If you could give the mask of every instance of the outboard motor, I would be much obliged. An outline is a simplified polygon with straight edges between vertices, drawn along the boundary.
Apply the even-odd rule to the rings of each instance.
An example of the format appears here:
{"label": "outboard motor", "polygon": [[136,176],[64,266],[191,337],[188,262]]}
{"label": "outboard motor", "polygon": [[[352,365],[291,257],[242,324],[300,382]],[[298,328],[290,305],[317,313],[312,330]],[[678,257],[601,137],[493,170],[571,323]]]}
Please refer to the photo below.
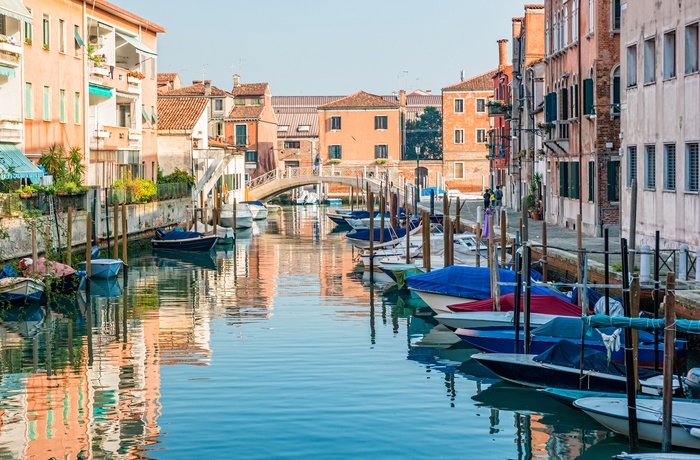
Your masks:
{"label": "outboard motor", "polygon": [[164,228],[160,227],[159,227],[155,229],[155,239],[159,240],[162,239],[166,232]]}
{"label": "outboard motor", "polygon": [[700,368],[693,368],[688,371],[685,382],[688,387],[688,390],[690,394],[690,398],[695,399],[700,399]]}

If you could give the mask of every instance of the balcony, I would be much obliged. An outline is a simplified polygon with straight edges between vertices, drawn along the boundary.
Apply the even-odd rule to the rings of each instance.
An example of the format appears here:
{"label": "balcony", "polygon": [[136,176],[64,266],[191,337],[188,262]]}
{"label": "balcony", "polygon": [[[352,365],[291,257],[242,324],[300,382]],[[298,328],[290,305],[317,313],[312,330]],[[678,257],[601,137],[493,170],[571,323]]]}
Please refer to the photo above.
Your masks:
{"label": "balcony", "polygon": [[13,121],[4,120],[0,122],[0,141],[4,142],[13,143],[22,143],[22,123]]}
{"label": "balcony", "polygon": [[488,117],[500,117],[502,116],[507,119],[510,119],[512,109],[511,105],[507,104],[503,101],[490,101],[486,104],[488,109]]}
{"label": "balcony", "polygon": [[101,128],[92,132],[91,149],[102,149],[106,150],[125,149],[133,148],[129,137],[130,128],[103,126]]}
{"label": "balcony", "polygon": [[22,53],[22,47],[18,45],[13,44],[4,42],[0,42],[0,65],[11,67],[18,67]]}

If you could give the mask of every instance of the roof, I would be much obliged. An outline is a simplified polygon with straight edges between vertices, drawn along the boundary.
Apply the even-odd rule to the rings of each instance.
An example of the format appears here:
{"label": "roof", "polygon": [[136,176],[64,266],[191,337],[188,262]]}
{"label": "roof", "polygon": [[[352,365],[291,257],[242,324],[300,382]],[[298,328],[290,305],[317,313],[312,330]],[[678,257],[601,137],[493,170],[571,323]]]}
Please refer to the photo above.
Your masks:
{"label": "roof", "polygon": [[268,83],[249,83],[245,84],[241,84],[233,88],[233,94],[235,97],[254,96],[261,96],[265,95],[269,87]]}
{"label": "roof", "polygon": [[397,108],[399,107],[398,103],[388,101],[381,96],[374,95],[363,91],[360,91],[349,96],[344,97],[335,101],[319,106],[320,110],[326,109],[347,108]]}
{"label": "roof", "polygon": [[166,29],[158,25],[136,15],[128,11],[110,3],[104,0],[94,0],[91,6],[95,6],[106,11],[113,13],[130,21],[138,24],[142,26],[146,29],[158,33],[162,33],[166,32]]}
{"label": "roof", "polygon": [[[282,139],[293,138],[301,138],[318,137],[319,133],[318,126],[318,115],[315,110],[311,112],[287,111],[283,109],[275,112],[278,120],[278,126],[288,126],[289,128],[285,131],[278,130],[278,138]],[[301,131],[298,130],[299,126],[309,126],[309,130]]]}
{"label": "roof", "polygon": [[[180,97],[187,96],[205,96],[205,87],[204,83],[199,82],[192,85],[179,88],[180,89],[175,89],[161,93],[158,97],[165,96],[176,96]],[[232,96],[231,94],[214,86],[211,86],[211,95],[221,97]]]}
{"label": "roof", "polygon": [[493,90],[493,84],[492,77],[499,69],[494,69],[489,71],[465,80],[459,83],[446,87],[442,88],[442,92],[449,91],[489,91]]}
{"label": "roof", "polygon": [[228,118],[237,119],[259,119],[263,111],[264,107],[263,105],[256,105],[254,106],[234,106],[229,115]]}
{"label": "roof", "polygon": [[163,98],[159,97],[157,103],[158,125],[158,130],[192,130],[206,108],[209,102],[208,98],[198,97],[168,98]]}
{"label": "roof", "polygon": [[176,73],[158,73],[157,76],[157,82],[160,83],[167,83],[173,81],[179,75]]}
{"label": "roof", "polygon": [[299,108],[311,108],[315,111],[319,106],[333,102],[343,98],[343,96],[272,96],[272,104],[275,109],[288,107]]}
{"label": "roof", "polygon": [[14,144],[4,143],[0,143],[0,180],[20,178],[27,178],[36,180],[44,175],[41,170],[28,159]]}

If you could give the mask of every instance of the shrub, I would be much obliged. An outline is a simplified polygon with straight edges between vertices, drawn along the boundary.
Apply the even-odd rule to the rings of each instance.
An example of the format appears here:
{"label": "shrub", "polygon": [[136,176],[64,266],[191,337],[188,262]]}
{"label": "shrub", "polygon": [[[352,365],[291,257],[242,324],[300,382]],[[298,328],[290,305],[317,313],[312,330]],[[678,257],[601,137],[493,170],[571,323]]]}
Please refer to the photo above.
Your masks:
{"label": "shrub", "polygon": [[164,184],[167,183],[187,183],[190,187],[194,187],[195,183],[194,177],[185,171],[179,170],[177,167],[174,172],[166,176],[163,175],[162,171],[159,167],[158,174],[158,183]]}
{"label": "shrub", "polygon": [[115,182],[115,199],[119,201],[124,201],[124,197],[130,197],[133,202],[146,202],[155,198],[157,194],[157,186],[151,181],[143,179],[134,179],[123,181],[119,180]]}

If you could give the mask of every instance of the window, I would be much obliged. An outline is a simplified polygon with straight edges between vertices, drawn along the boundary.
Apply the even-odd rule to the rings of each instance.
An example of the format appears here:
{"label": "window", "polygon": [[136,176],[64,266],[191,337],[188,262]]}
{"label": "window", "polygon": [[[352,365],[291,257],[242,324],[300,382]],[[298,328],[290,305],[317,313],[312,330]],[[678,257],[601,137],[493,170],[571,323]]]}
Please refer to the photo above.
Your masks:
{"label": "window", "polygon": [[621,94],[620,96],[621,90],[620,66],[619,65],[614,68],[612,75],[612,106],[611,111],[613,115],[620,115]]}
{"label": "window", "polygon": [[595,161],[589,161],[588,164],[588,202],[595,202]]}
{"label": "window", "polygon": [[74,97],[74,123],[76,124],[80,124],[81,122],[81,111],[80,94],[79,92],[75,92]]}
{"label": "window", "polygon": [[613,0],[612,23],[612,30],[620,30],[621,6],[621,0]]}
{"label": "window", "polygon": [[79,25],[74,25],[74,56],[78,57],[79,56],[81,51],[81,47],[85,45],[84,44],[80,35],[80,29]]}
{"label": "window", "polygon": [[655,189],[656,185],[656,176],[655,172],[656,162],[655,149],[655,145],[645,145],[645,155],[644,160],[645,166],[644,189]]}
{"label": "window", "polygon": [[664,144],[664,190],[676,190],[676,148],[675,144]]}
{"label": "window", "polygon": [[235,133],[235,145],[248,145],[247,129],[247,125],[243,124],[237,124],[234,129]]}
{"label": "window", "polygon": [[245,105],[245,100],[243,99],[235,99],[234,101],[234,105],[238,106],[242,106]]}
{"label": "window", "polygon": [[330,124],[331,130],[340,130],[341,128],[341,117],[339,116],[332,116],[330,119]]}
{"label": "window", "polygon": [[632,45],[627,47],[627,51],[626,55],[627,59],[626,82],[626,88],[637,87],[637,45]]}
{"label": "window", "polygon": [[560,196],[576,199],[579,198],[579,162],[559,162],[560,182]]}
{"label": "window", "polygon": [[375,145],[375,159],[388,159],[388,145]]}
{"label": "window", "polygon": [[572,27],[572,42],[574,43],[578,41],[578,35],[579,13],[578,6],[579,0],[573,0],[572,7],[572,21],[571,19]]}
{"label": "window", "polygon": [[564,7],[563,11],[562,22],[561,20],[562,28],[561,36],[562,42],[562,48],[568,46],[569,42],[568,18],[568,7]]}
{"label": "window", "polygon": [[589,34],[591,34],[594,32],[595,10],[595,6],[597,2],[593,0],[589,0]]}
{"label": "window", "polygon": [[66,92],[64,89],[60,89],[59,92],[59,119],[60,123],[66,123]]}
{"label": "window", "polygon": [[285,141],[284,143],[284,147],[285,149],[290,148],[300,148],[300,141]]}
{"label": "window", "polygon": [[554,52],[558,51],[559,47],[559,31],[557,23],[557,13],[553,14],[552,37],[553,44],[552,48],[553,52]]}
{"label": "window", "polygon": [[65,54],[65,38],[66,40],[65,31],[65,21],[61,19],[59,19],[59,26],[58,30],[59,38],[59,52]]}
{"label": "window", "polygon": [[454,167],[454,178],[457,179],[464,179],[464,163],[462,162],[455,162]]}
{"label": "window", "polygon": [[131,103],[126,104],[117,104],[118,112],[118,126],[125,128],[132,128],[131,119]]}
{"label": "window", "polygon": [[297,132],[309,132],[310,130],[310,125],[299,125],[297,128]]}
{"label": "window", "polygon": [[340,145],[329,145],[329,159],[333,160],[334,159],[338,159],[336,160],[342,159],[342,146]]}
{"label": "window", "polygon": [[258,152],[256,151],[246,151],[245,156],[245,162],[248,163],[257,163],[258,161]]}
{"label": "window", "polygon": [[223,111],[223,99],[215,99],[214,102],[214,110],[217,111]]}
{"label": "window", "polygon": [[386,130],[388,126],[388,117],[386,116],[375,116],[374,120],[374,124],[375,130]]}
{"label": "window", "polygon": [[262,99],[258,98],[255,98],[250,100],[250,105],[262,105]]}
{"label": "window", "polygon": [[479,113],[483,113],[486,111],[485,108],[485,99],[481,98],[477,98],[476,101],[476,112]]}
{"label": "window", "polygon": [[699,23],[696,23],[686,26],[685,31],[685,74],[697,73],[700,69],[699,64],[700,58],[699,47],[700,49],[699,32]]}
{"label": "window", "polygon": [[594,84],[593,79],[584,79],[583,84],[583,90],[584,104],[583,115],[595,115],[594,98]]}
{"label": "window", "polygon": [[663,78],[666,79],[676,78],[676,35],[675,31],[664,33],[664,39],[663,48],[664,52],[663,59]]}
{"label": "window", "polygon": [[579,87],[578,83],[575,83],[572,87],[572,95],[571,100],[572,106],[572,110],[571,110],[573,119],[574,118],[578,118],[579,116]]}
{"label": "window", "polygon": [[43,89],[43,120],[46,121],[50,121],[50,87],[48,86],[44,86]]}
{"label": "window", "polygon": [[550,55],[550,43],[549,39],[550,35],[549,20],[546,20],[545,27],[545,55],[548,56]]}
{"label": "window", "polygon": [[[568,108],[569,110],[568,94],[568,90],[565,86],[560,92],[561,97],[560,100],[560,106],[559,110],[561,120],[569,120],[569,115]],[[564,137],[563,135],[559,137]],[[559,125],[562,126],[564,125]]]}
{"label": "window", "polygon": [[[32,24],[28,22],[24,21],[24,40],[26,44],[31,44],[33,36],[33,31]],[[31,10],[32,9],[28,8],[27,9],[30,13],[31,15]]]}
{"label": "window", "polygon": [[33,118],[33,100],[32,87],[32,83],[26,82],[25,85],[25,116],[28,120]]}
{"label": "window", "polygon": [[476,132],[476,142],[479,143],[485,143],[487,142],[486,135],[486,129],[477,129]]}
{"label": "window", "polygon": [[50,28],[49,17],[45,15],[43,17],[43,27],[42,31],[43,39],[43,47],[48,50],[50,47]]}
{"label": "window", "polygon": [[655,48],[655,37],[653,37],[644,41],[644,84],[655,83],[655,57],[656,53]]}
{"label": "window", "polygon": [[288,132],[289,128],[289,125],[278,125],[277,131],[280,132]]}
{"label": "window", "polygon": [[464,130],[462,129],[455,129],[454,134],[454,143],[457,144],[463,144],[464,142]]}
{"label": "window", "polygon": [[607,192],[609,202],[620,202],[620,161],[609,161],[607,164],[608,184],[608,188]]}
{"label": "window", "polygon": [[686,144],[686,191],[693,192],[699,192],[699,186],[700,177],[699,168],[699,143],[690,143]]}
{"label": "window", "polygon": [[627,166],[628,170],[627,173],[627,186],[631,188],[633,180],[637,179],[637,166],[638,162],[637,155],[637,146],[628,146],[627,151]]}
{"label": "window", "polygon": [[222,122],[216,122],[215,128],[216,134],[216,136],[223,136],[224,134],[224,123]]}
{"label": "window", "polygon": [[463,113],[464,111],[464,99],[455,99],[454,102],[454,113]]}

